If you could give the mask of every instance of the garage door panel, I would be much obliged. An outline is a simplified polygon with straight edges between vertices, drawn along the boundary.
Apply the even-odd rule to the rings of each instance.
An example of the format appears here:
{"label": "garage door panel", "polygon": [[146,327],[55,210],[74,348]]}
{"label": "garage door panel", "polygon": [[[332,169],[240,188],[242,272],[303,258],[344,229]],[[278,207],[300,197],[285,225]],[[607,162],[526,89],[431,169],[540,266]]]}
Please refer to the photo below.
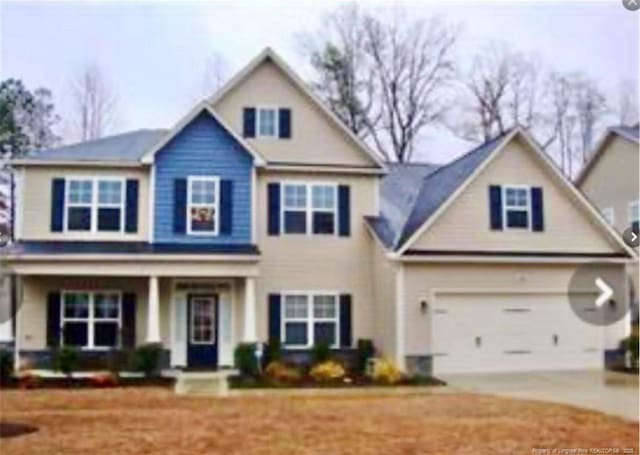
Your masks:
{"label": "garage door panel", "polygon": [[603,332],[601,328],[589,325],[580,320],[571,310],[566,295],[459,295],[455,296],[438,296],[432,315],[432,353],[437,354],[434,358],[434,373],[509,371],[526,371],[556,369],[602,368],[603,361],[602,350]]}

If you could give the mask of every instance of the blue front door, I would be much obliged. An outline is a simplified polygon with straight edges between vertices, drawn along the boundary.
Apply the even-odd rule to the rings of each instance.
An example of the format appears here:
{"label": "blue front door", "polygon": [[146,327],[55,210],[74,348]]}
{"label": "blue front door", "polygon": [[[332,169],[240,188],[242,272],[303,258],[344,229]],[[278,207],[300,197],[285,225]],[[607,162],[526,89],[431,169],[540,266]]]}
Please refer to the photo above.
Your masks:
{"label": "blue front door", "polygon": [[187,361],[189,368],[216,368],[218,360],[217,339],[218,299],[218,295],[203,295],[191,294],[188,299],[188,338]]}

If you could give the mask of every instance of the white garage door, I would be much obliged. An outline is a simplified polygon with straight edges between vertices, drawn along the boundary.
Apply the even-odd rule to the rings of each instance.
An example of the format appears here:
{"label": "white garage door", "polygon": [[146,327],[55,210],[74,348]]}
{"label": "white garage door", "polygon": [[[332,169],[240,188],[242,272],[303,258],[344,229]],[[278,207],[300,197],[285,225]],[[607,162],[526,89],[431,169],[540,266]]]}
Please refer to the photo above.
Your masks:
{"label": "white garage door", "polygon": [[489,372],[598,368],[603,368],[603,329],[583,322],[572,311],[565,295],[550,295],[510,294],[506,295],[438,295],[432,313],[432,349],[434,373]]}

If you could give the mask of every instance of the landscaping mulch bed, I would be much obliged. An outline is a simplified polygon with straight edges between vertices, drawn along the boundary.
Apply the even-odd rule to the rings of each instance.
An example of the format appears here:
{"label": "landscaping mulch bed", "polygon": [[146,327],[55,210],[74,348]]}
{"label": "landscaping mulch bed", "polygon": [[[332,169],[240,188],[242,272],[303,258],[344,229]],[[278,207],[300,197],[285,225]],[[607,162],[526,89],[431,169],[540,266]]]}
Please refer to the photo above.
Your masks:
{"label": "landscaping mulch bed", "polygon": [[443,386],[447,383],[434,377],[413,377],[404,379],[396,384],[386,384],[372,381],[371,379],[364,377],[356,377],[348,382],[342,380],[329,382],[318,382],[309,377],[303,377],[301,381],[294,383],[278,382],[264,378],[258,378],[242,376],[231,376],[229,379],[229,385],[231,389],[301,389],[328,388],[351,389],[359,388],[378,387],[413,386]]}
{"label": "landscaping mulch bed", "polygon": [[[13,378],[8,382],[0,384],[0,389],[19,389],[23,388],[34,389],[75,389],[98,388],[95,380],[87,377],[81,378],[47,377],[32,378],[30,381],[21,381]],[[156,377],[156,378],[133,377],[122,377],[117,379],[117,387],[147,387],[151,386],[172,387],[175,381],[173,378]]]}
{"label": "landscaping mulch bed", "polygon": [[0,403],[0,420],[38,427],[38,432],[5,439],[0,442],[2,455],[79,454],[284,454],[532,454],[534,449],[575,448],[603,448],[632,449],[638,454],[638,424],[596,412],[560,405],[471,394],[448,393],[392,395],[385,394],[285,397],[273,395],[231,398],[181,397],[162,387],[131,387],[97,390],[55,390],[3,391]]}

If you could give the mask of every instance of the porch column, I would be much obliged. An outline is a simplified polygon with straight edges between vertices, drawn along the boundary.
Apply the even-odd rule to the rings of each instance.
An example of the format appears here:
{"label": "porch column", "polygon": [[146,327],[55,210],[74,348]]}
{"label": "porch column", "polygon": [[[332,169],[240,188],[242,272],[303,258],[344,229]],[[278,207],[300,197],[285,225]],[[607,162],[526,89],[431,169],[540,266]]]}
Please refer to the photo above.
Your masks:
{"label": "porch column", "polygon": [[147,332],[146,343],[158,343],[161,341],[160,336],[160,320],[159,301],[158,278],[157,276],[150,276],[149,280],[148,307]]}
{"label": "porch column", "polygon": [[253,342],[257,341],[256,330],[256,314],[255,283],[255,279],[247,277],[245,280],[245,298],[244,313],[243,336],[243,342]]}

